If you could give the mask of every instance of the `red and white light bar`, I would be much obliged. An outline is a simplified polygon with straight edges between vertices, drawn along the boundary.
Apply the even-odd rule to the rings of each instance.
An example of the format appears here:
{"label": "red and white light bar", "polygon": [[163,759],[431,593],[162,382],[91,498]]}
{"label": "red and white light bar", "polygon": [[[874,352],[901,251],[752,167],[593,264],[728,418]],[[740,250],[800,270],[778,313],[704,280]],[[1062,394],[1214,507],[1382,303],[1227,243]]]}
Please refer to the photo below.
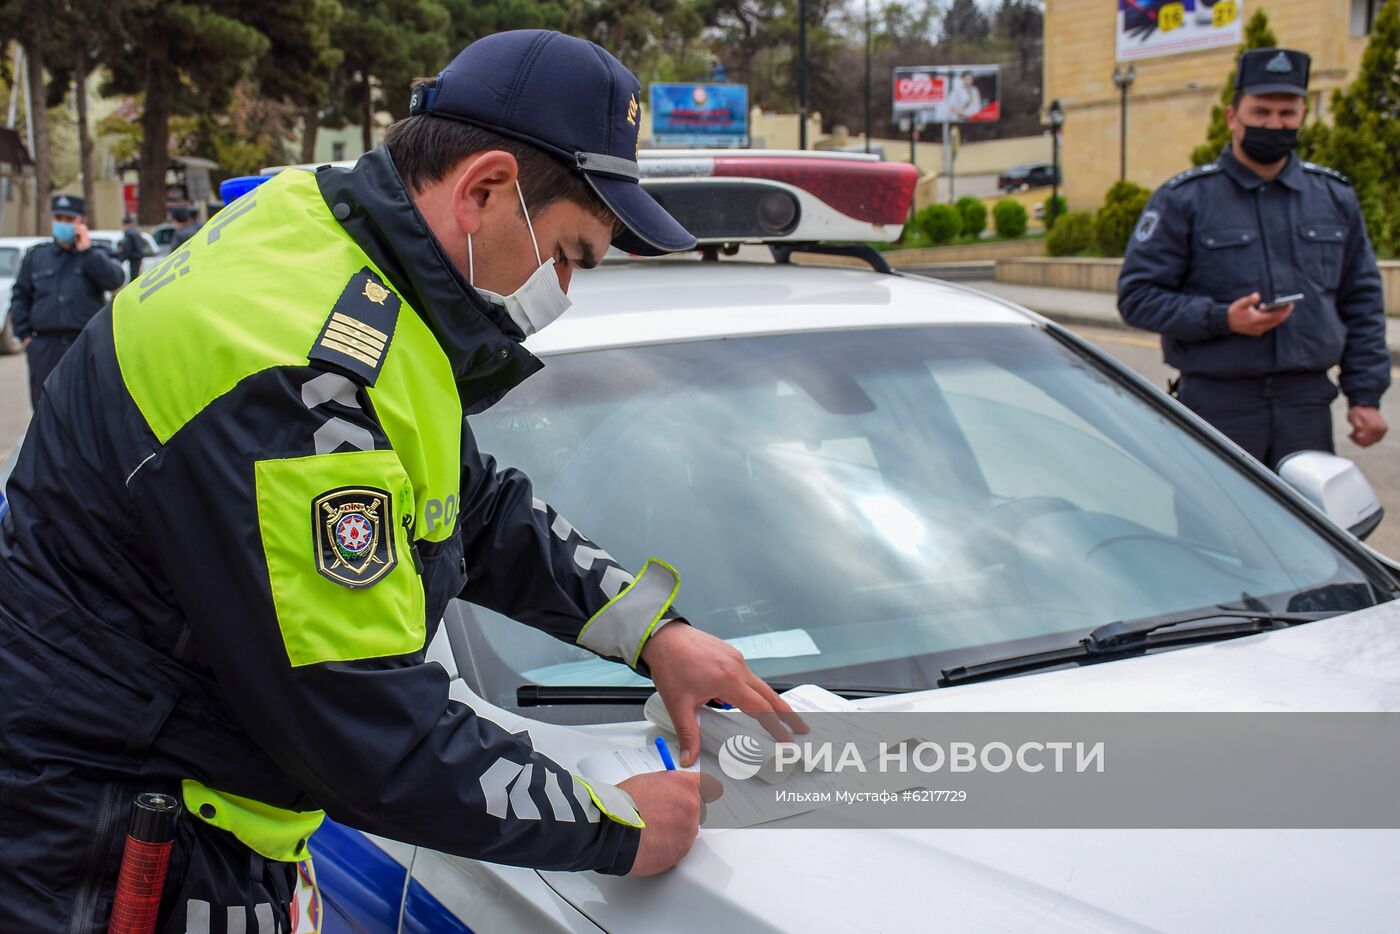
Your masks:
{"label": "red and white light bar", "polygon": [[[910,209],[919,172],[912,164],[882,161],[872,154],[819,151],[731,150],[644,150],[638,153],[642,184],[705,243],[759,240],[766,242],[891,241],[899,238]],[[694,199],[676,199],[680,186],[715,185],[715,195],[730,203],[749,184],[788,193],[791,204],[779,205],[771,197],[763,210],[780,219],[785,211],[793,208],[794,222],[756,232],[739,211],[733,216],[731,229],[709,209],[697,213]]]}

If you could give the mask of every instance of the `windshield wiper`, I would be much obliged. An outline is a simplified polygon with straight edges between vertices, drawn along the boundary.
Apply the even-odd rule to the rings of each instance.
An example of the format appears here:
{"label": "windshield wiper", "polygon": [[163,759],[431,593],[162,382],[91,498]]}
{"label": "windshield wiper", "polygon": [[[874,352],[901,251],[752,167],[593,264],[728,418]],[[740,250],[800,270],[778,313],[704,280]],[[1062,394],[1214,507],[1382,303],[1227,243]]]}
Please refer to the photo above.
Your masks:
{"label": "windshield wiper", "polygon": [[[1160,646],[1214,641],[1275,630],[1334,616],[1338,612],[1277,613],[1261,610],[1214,608],[1107,623],[1096,628],[1084,638],[1064,647],[993,659],[975,664],[951,667],[942,671],[939,687],[983,680],[1058,666],[1063,664],[1105,659],[1116,655],[1140,653]],[[1187,624],[1220,619],[1232,621],[1178,629]]]}
{"label": "windshield wiper", "polygon": [[[554,705],[641,705],[656,691],[652,685],[592,686],[548,685],[528,684],[517,687],[516,706],[521,708]],[[900,693],[902,689],[871,687],[826,687],[833,693],[847,699],[858,699]],[[767,682],[771,688],[780,693],[796,687],[797,683]]]}

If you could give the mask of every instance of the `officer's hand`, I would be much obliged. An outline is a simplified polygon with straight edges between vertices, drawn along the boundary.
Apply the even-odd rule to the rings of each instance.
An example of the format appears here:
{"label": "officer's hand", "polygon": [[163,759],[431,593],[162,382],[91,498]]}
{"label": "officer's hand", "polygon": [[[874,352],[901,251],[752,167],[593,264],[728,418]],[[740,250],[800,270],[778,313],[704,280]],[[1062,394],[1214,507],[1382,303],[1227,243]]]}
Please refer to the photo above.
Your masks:
{"label": "officer's hand", "polygon": [[642,652],[642,659],[648,667],[681,742],[683,766],[691,766],[698,757],[700,746],[696,709],[712,699],[727,703],[754,716],[779,741],[790,742],[791,736],[783,724],[802,734],[808,729],[801,719],[769,686],[750,670],[740,652],[724,641],[682,622],[673,622],[663,627],[648,640]]}
{"label": "officer's hand", "polygon": [[1364,406],[1353,406],[1349,408],[1347,418],[1353,429],[1349,436],[1350,440],[1361,447],[1368,447],[1381,440],[1387,432],[1388,425],[1378,408]]}
{"label": "officer's hand", "polygon": [[702,777],[718,789],[718,782],[712,777],[696,772],[660,771],[637,775],[617,785],[631,796],[644,823],[638,850],[630,875],[641,876],[655,875],[671,868],[688,853],[697,835],[702,814]]}
{"label": "officer's hand", "polygon": [[85,223],[79,222],[74,225],[75,233],[75,249],[79,252],[85,251],[90,247],[91,243],[88,229]]}
{"label": "officer's hand", "polygon": [[1231,332],[1251,336],[1261,336],[1284,322],[1292,313],[1293,305],[1289,305],[1277,311],[1265,312],[1257,310],[1262,296],[1256,292],[1237,299],[1228,308],[1228,322]]}
{"label": "officer's hand", "polygon": [[33,335],[26,337],[22,339],[22,347],[27,349],[33,339]]}

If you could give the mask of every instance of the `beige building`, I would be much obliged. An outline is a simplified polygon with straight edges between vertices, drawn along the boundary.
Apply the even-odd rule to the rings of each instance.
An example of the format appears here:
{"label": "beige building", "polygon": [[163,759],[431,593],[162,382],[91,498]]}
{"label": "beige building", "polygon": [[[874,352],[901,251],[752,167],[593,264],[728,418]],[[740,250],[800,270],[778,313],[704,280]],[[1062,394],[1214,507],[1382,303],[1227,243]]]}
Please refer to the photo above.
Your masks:
{"label": "beige building", "polygon": [[[1120,173],[1120,94],[1113,80],[1116,51],[1116,3],[1112,0],[1047,0],[1045,6],[1044,101],[1059,99],[1065,112],[1062,160],[1065,189],[1071,208],[1093,209]],[[1232,66],[1238,50],[1230,47],[1140,59],[1132,63],[1137,74],[1128,99],[1127,178],[1151,189],[1190,165],[1190,150],[1204,142],[1211,109]],[[1313,56],[1309,100],[1311,118],[1325,115],[1330,91],[1348,82],[1358,66],[1367,41],[1367,29],[1380,0],[1239,0],[1244,20],[1263,8],[1280,45],[1304,50]]]}

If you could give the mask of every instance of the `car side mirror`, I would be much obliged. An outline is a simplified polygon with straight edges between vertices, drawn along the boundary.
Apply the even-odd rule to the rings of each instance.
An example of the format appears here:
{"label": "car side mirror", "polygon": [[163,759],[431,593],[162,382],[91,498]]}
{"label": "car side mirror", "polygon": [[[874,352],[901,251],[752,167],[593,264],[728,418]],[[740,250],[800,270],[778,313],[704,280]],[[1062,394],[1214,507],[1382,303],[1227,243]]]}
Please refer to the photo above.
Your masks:
{"label": "car side mirror", "polygon": [[1285,457],[1278,465],[1278,473],[1288,484],[1335,522],[1363,541],[1381,522],[1384,512],[1373,489],[1360,470],[1351,460],[1323,451],[1300,451]]}

